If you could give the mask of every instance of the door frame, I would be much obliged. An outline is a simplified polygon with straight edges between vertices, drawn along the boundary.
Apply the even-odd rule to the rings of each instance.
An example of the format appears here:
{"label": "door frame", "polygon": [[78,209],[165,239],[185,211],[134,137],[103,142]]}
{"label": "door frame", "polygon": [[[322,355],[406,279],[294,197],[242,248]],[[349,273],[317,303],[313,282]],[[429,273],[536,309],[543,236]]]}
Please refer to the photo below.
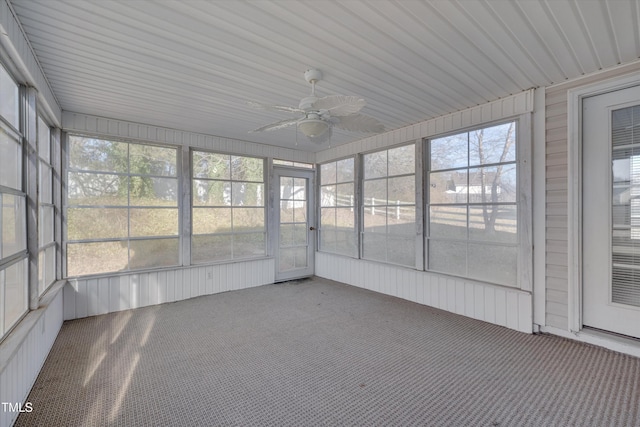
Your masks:
{"label": "door frame", "polygon": [[[275,165],[272,168],[272,176],[271,183],[273,190],[272,214],[273,222],[272,243],[274,262],[274,282],[279,282],[312,276],[315,272],[315,255],[317,243],[316,204],[317,202],[315,194],[315,170],[295,168],[285,166]],[[311,273],[297,274],[296,270],[292,270],[294,274],[279,275],[280,213],[280,193],[279,176],[288,176],[308,179],[307,198],[307,225],[316,231],[307,230],[308,242],[308,262]]]}
{"label": "door frame", "polygon": [[568,321],[568,330],[577,335],[583,328],[583,324],[582,235],[583,231],[582,214],[582,198],[583,186],[582,177],[583,167],[582,163],[583,145],[582,127],[583,121],[583,102],[584,98],[595,96],[640,85],[640,72],[635,72],[624,76],[607,79],[591,84],[567,90],[567,108],[568,182]]}

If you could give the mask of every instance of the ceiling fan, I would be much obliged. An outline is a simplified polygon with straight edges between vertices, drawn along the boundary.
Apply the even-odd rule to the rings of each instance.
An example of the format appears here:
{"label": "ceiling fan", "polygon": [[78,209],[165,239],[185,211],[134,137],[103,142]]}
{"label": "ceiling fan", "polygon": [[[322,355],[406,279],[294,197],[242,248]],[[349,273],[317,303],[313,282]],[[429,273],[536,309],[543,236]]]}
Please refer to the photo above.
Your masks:
{"label": "ceiling fan", "polygon": [[321,71],[316,69],[309,69],[304,74],[306,81],[311,84],[311,95],[302,99],[297,108],[285,106],[266,105],[250,101],[248,105],[254,108],[267,110],[303,114],[300,118],[287,119],[266,125],[249,132],[273,131],[295,125],[312,143],[321,143],[327,141],[331,136],[333,127],[349,131],[376,133],[384,131],[384,125],[374,118],[363,114],[358,113],[366,104],[365,100],[355,96],[333,95],[318,98],[315,93],[315,85],[322,77]]}

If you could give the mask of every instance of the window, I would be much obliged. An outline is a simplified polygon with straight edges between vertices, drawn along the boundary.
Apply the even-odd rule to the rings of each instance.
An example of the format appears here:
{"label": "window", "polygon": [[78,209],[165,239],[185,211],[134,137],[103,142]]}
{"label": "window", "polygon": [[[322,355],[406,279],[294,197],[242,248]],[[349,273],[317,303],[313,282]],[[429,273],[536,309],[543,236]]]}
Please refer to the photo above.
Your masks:
{"label": "window", "polygon": [[174,266],[179,264],[179,231],[177,149],[173,148],[76,136],[70,136],[68,142],[67,194],[66,203],[67,226],[66,235],[67,277],[157,267]]}
{"label": "window", "polygon": [[15,130],[19,130],[19,87],[1,64],[0,65],[0,98],[2,101],[0,104],[0,115],[5,122],[11,126]]}
{"label": "window", "polygon": [[397,148],[363,155],[363,193],[362,258],[409,266],[415,266],[416,219],[415,214],[415,145],[411,144]]}
{"label": "window", "polygon": [[354,157],[320,165],[320,207],[319,248],[322,251],[352,256],[356,256],[355,209]]}
{"label": "window", "polygon": [[516,121],[435,139],[429,140],[429,155],[430,163],[428,193],[429,206],[428,213],[428,269],[505,285],[515,285],[517,276],[518,236],[518,220],[516,157]]}
{"label": "window", "polygon": [[264,163],[263,159],[197,151],[192,151],[192,167],[193,171],[192,186],[192,261],[196,263],[265,256],[266,250]]}
{"label": "window", "polygon": [[275,165],[280,165],[301,168],[313,169],[314,165],[310,163],[306,163],[290,161],[275,159],[273,161],[274,166]]}
{"label": "window", "polygon": [[26,196],[22,187],[22,178],[23,148],[21,144],[22,136],[19,130],[19,88],[1,64],[0,67],[0,157],[2,164],[0,171],[0,331],[0,337],[4,337],[7,333],[22,317],[28,311],[28,289],[27,270],[28,266],[26,234]]}
{"label": "window", "polygon": [[56,280],[56,274],[55,270],[56,260],[56,246],[54,233],[55,215],[55,208],[53,198],[53,166],[51,144],[51,136],[50,129],[46,122],[40,117],[38,117],[37,136],[38,134],[39,180],[38,200],[39,214],[39,220],[38,253],[39,261],[38,292],[41,296],[47,288]]}

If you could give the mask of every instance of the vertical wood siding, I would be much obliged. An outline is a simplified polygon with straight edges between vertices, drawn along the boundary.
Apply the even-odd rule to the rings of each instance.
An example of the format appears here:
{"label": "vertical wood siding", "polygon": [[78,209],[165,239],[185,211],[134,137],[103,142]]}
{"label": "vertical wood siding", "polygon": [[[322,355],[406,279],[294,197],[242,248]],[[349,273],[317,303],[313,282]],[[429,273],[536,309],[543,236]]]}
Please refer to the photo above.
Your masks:
{"label": "vertical wood siding", "polygon": [[341,282],[426,305],[527,333],[532,333],[532,298],[530,293],[516,289],[511,289],[438,274],[410,269],[324,253],[316,253],[316,276]]}
{"label": "vertical wood siding", "polygon": [[270,258],[257,260],[166,270],[136,273],[107,277],[70,280],[64,289],[64,319],[68,320],[187,299],[199,296],[252,287],[273,283],[275,274],[274,260]]}
{"label": "vertical wood siding", "polygon": [[[63,321],[63,295],[59,289],[53,298],[39,309],[31,312],[2,344],[4,349],[0,363],[0,402],[24,403],[57,336]],[[11,426],[16,420],[18,413],[0,410],[0,426]]]}
{"label": "vertical wood siding", "polygon": [[635,63],[552,87],[546,89],[545,105],[546,175],[546,262],[545,271],[546,293],[546,325],[569,331],[568,320],[568,178],[568,141],[567,90],[616,77],[640,70],[640,64]]}

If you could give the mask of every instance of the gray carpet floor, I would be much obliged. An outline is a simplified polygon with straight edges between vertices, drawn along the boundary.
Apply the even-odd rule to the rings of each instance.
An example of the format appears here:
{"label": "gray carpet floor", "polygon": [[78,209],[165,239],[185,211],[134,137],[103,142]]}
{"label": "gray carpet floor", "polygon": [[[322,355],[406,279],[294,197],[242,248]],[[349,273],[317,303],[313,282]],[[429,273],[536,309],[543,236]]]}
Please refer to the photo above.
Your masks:
{"label": "gray carpet floor", "polygon": [[65,322],[28,399],[34,412],[19,415],[17,426],[373,426],[640,426],[640,359],[548,335],[528,335],[407,301],[316,278],[196,298],[179,302]]}

